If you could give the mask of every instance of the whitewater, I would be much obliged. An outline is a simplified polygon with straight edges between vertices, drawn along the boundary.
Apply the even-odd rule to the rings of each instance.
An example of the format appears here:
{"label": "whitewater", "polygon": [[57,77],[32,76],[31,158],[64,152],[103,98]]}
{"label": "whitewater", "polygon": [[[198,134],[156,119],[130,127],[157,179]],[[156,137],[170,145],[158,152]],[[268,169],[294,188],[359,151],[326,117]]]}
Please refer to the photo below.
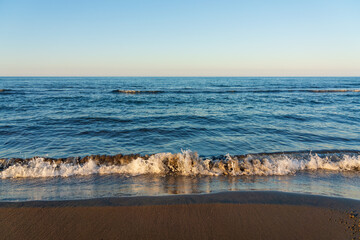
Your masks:
{"label": "whitewater", "polygon": [[170,175],[195,176],[207,175],[212,176],[226,175],[231,176],[257,175],[261,176],[294,174],[299,171],[314,171],[318,170],[339,171],[360,171],[360,155],[358,152],[324,153],[305,153],[301,152],[293,153],[251,154],[244,156],[231,156],[228,154],[220,158],[212,157],[211,159],[205,158],[200,158],[197,153],[187,150],[177,154],[167,153],[160,153],[144,157],[134,155],[126,156],[121,155],[113,156],[88,156],[84,158],[52,159],[37,157],[29,159],[0,159],[0,178],[20,178],[53,177],[67,177],[75,175],[108,174],[121,174],[133,176],[145,174]]}

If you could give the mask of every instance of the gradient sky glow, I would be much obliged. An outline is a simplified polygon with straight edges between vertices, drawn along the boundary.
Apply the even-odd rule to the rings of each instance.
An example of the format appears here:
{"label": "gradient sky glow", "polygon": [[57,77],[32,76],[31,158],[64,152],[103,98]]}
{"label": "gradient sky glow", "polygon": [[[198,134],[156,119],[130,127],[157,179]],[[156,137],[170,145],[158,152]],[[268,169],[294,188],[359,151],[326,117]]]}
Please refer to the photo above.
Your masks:
{"label": "gradient sky glow", "polygon": [[246,1],[236,0],[207,1],[185,0],[63,0],[59,1],[39,0],[0,0],[0,76],[200,76],[360,76],[360,0],[251,0]]}

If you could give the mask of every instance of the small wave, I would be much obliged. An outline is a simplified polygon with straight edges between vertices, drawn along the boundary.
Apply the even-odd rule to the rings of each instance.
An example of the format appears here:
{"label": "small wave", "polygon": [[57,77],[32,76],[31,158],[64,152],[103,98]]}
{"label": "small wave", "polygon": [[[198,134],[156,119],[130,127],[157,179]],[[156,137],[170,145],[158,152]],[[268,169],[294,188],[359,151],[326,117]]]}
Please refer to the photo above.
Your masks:
{"label": "small wave", "polygon": [[309,92],[320,93],[325,93],[340,92],[360,92],[360,90],[358,89],[324,89],[322,90],[308,90]]}
{"label": "small wave", "polygon": [[63,158],[57,159],[37,157],[29,159],[0,159],[0,178],[59,177],[67,177],[75,175],[108,174],[122,174],[132,176],[147,174],[196,176],[207,175],[217,176],[222,175],[234,176],[253,175],[260,175],[264,176],[275,175],[284,175],[293,174],[300,171],[314,171],[318,170],[341,171],[360,171],[360,152],[354,151],[341,152],[339,151],[310,153],[312,152],[272,153],[253,154],[234,156],[227,155],[207,158],[199,157],[197,153],[188,150],[177,153],[159,153],[151,155],[125,155],[119,154],[114,156],[100,155],[87,156],[83,158]]}
{"label": "small wave", "polygon": [[356,92],[360,92],[360,89],[218,89],[214,90],[204,89],[184,89],[180,90],[169,90],[165,91],[155,90],[113,90],[112,93],[133,94],[157,94],[162,93],[185,94],[210,94],[214,93],[215,94],[238,93],[297,93],[301,92],[318,93],[335,93]]}
{"label": "small wave", "polygon": [[154,94],[163,93],[164,91],[147,90],[114,90],[113,93],[117,93],[130,94]]}

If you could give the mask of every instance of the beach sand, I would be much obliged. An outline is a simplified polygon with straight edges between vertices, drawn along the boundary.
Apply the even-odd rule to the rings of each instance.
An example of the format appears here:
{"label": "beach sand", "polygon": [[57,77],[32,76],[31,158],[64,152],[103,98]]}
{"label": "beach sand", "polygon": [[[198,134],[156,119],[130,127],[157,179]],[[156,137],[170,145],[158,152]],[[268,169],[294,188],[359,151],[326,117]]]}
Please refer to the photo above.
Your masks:
{"label": "beach sand", "polygon": [[127,197],[119,198],[65,201],[41,201],[10,203],[0,203],[0,239],[354,239],[359,239],[359,219],[357,214],[360,209],[360,201],[336,198],[276,192],[226,192],[224,193],[197,195],[182,195],[155,197]]}

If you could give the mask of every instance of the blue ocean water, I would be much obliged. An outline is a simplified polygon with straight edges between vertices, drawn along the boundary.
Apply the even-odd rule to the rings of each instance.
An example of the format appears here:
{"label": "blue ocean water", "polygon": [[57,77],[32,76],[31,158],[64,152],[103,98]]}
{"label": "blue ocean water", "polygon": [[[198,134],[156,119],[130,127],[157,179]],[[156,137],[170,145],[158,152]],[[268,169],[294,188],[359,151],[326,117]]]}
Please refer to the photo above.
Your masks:
{"label": "blue ocean water", "polygon": [[[20,163],[10,162],[11,158],[29,158],[38,157],[55,158],[82,157],[89,155],[142,154],[160,154],[169,152],[173,154],[185,154],[185,150],[196,152],[201,156],[190,157],[190,169],[184,170],[181,175],[189,175],[201,182],[197,186],[204,186],[204,181],[210,178],[212,183],[201,192],[229,189],[232,183],[236,189],[270,189],[352,197],[360,199],[360,191],[354,182],[359,183],[360,147],[360,77],[198,77],[0,77],[0,147],[0,157],[3,161],[1,169],[0,200],[54,199],[63,198],[58,194],[48,195],[51,190],[69,186],[69,192],[73,191],[69,182],[84,182],[77,191],[82,192],[94,185],[101,186],[105,193],[94,191],[90,194],[83,193],[75,198],[113,196],[114,184],[123,190],[114,195],[168,194],[168,191],[129,190],[131,181],[141,180],[141,184],[157,177],[162,184],[168,186],[166,173],[149,168],[147,159],[130,169],[112,170],[86,165],[89,175],[80,163],[72,163],[80,169],[70,169],[70,173],[56,172],[59,166],[51,167],[41,162],[29,164]],[[259,171],[253,159],[249,160],[252,170],[229,170],[228,157],[224,160],[227,164],[225,168],[233,177],[226,176],[220,166],[213,170],[212,166],[223,156],[230,156],[266,153],[271,166],[261,160],[260,169],[265,164],[268,169]],[[319,169],[311,174],[332,184],[319,190],[306,190],[301,183],[315,184],[309,174],[309,170]],[[281,184],[264,184],[263,178],[278,176],[298,183],[284,190]],[[251,175],[257,185],[243,185],[244,178],[238,175]],[[210,158],[215,162],[206,170],[202,163],[195,163]],[[350,195],[339,188],[350,187],[349,182],[353,188]],[[156,157],[160,162],[170,158],[161,155]],[[48,177],[53,175],[50,182],[37,177]],[[284,153],[275,158],[273,152]],[[293,152],[300,152],[300,156],[293,157]],[[333,171],[326,175],[320,171]],[[139,169],[144,163],[147,169]],[[65,195],[65,199],[71,198],[71,194]],[[323,156],[322,151],[330,152]],[[286,157],[287,163],[281,162]],[[187,179],[182,176],[178,179]],[[36,192],[36,197],[31,196]]]}
{"label": "blue ocean water", "polygon": [[[360,150],[360,92],[308,92],[303,90],[360,90],[360,78],[42,78],[8,78],[0,77],[0,89],[10,89],[0,94],[0,157],[27,157],[47,155],[53,157],[81,156],[91,154],[99,154],[136,153],[149,154],[161,152],[178,152],[182,149],[192,149],[201,155],[240,154],[266,152],[307,150],[344,149]],[[112,92],[119,89],[124,90],[151,91],[159,91],[158,93],[128,94]]]}

